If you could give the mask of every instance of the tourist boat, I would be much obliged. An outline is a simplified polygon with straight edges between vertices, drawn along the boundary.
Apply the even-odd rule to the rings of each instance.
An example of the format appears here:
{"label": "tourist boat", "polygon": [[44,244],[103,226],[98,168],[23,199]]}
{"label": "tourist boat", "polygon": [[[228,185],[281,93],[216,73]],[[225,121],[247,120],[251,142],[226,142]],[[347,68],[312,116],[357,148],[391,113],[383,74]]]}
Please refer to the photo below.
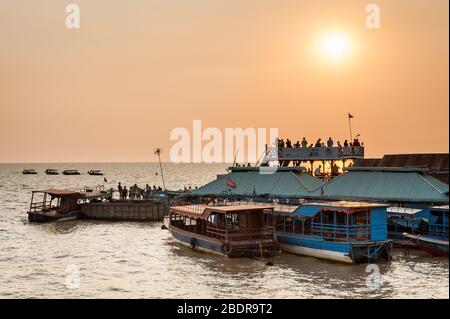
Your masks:
{"label": "tourist boat", "polygon": [[76,170],[65,170],[61,173],[63,173],[63,175],[80,175],[80,173]]}
{"label": "tourist boat", "polygon": [[170,208],[170,213],[168,223],[168,228],[174,238],[181,243],[194,249],[211,253],[214,253],[229,257],[271,256],[277,251],[276,239],[273,226],[267,224],[267,214],[270,214],[274,207],[266,207],[259,205],[187,205],[183,206],[174,206]]}
{"label": "tourist boat", "polygon": [[439,256],[444,255],[448,255],[449,237],[449,204],[442,206],[435,206],[427,208],[408,208],[390,207],[388,210],[389,224],[388,228],[390,236],[396,241],[400,241],[405,239],[411,244],[433,255]]}
{"label": "tourist boat", "polygon": [[86,201],[106,198],[111,195],[106,192],[87,192],[83,190],[53,189],[46,190],[33,191],[29,211],[27,212],[29,222],[41,222],[62,221],[76,219],[81,216],[81,204]]}
{"label": "tourist boat", "polygon": [[48,175],[59,175],[59,172],[55,169],[46,169],[45,173]]}
{"label": "tourist boat", "polygon": [[25,175],[34,175],[38,173],[33,169],[25,169],[21,172]]}
{"label": "tourist boat", "polygon": [[281,250],[300,255],[316,257],[341,262],[357,264],[355,263],[376,262],[382,260],[391,260],[392,242],[387,237],[387,224],[386,205],[358,202],[322,202],[320,203],[309,203],[297,206],[289,205],[276,205],[273,214],[277,239]]}
{"label": "tourist boat", "polygon": [[99,170],[89,170],[88,173],[89,175],[98,176],[103,176],[104,174]]}

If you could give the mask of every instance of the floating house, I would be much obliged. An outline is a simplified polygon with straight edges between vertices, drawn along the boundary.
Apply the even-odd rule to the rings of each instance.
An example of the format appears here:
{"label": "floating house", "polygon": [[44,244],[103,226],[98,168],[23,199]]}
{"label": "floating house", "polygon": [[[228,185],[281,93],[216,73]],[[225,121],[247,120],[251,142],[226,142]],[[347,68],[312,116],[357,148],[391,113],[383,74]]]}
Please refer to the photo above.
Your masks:
{"label": "floating house", "polygon": [[381,158],[356,158],[354,161],[353,167],[424,167],[428,169],[427,174],[449,185],[449,153],[426,153],[424,154],[393,154],[385,155]]}
{"label": "floating house", "polygon": [[391,259],[392,244],[387,235],[387,226],[386,205],[358,202],[322,202],[320,203],[310,203],[298,206],[282,205],[275,206],[273,217],[275,221],[275,231],[280,248],[284,251],[300,255],[309,256],[347,263],[357,263],[372,262]]}
{"label": "floating house", "polygon": [[329,182],[320,186],[309,194],[313,198],[324,200],[333,200],[364,201],[390,203],[397,206],[422,207],[422,208],[437,205],[449,204],[449,186],[446,184],[427,174],[428,169],[419,167],[402,167],[398,168],[392,167],[348,167],[346,173],[333,179]]}
{"label": "floating house", "polygon": [[221,175],[215,180],[207,184],[192,192],[193,196],[232,197],[244,197],[249,198],[253,197],[266,198],[309,198],[311,190],[316,189],[324,184],[321,180],[306,173],[304,167],[280,167],[273,171],[258,167],[231,167],[229,173],[225,175]]}
{"label": "floating house", "polygon": [[270,214],[273,208],[264,205],[185,205],[183,206],[174,206],[170,208],[170,215],[168,219],[168,229],[176,240],[185,245],[198,250],[230,257],[261,256],[272,256],[276,250],[276,240],[273,227],[267,221],[267,217],[264,212]]}

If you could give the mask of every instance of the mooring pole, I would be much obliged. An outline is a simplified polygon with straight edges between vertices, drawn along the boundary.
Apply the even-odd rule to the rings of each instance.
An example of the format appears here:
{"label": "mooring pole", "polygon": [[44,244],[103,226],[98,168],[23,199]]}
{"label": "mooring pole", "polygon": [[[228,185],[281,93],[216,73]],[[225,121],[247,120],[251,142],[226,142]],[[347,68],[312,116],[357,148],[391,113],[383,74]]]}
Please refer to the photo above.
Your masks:
{"label": "mooring pole", "polygon": [[158,157],[160,169],[163,185],[163,189],[166,190],[164,176],[163,172],[162,163],[160,157],[161,149],[159,148],[157,148],[155,152],[155,153]]}

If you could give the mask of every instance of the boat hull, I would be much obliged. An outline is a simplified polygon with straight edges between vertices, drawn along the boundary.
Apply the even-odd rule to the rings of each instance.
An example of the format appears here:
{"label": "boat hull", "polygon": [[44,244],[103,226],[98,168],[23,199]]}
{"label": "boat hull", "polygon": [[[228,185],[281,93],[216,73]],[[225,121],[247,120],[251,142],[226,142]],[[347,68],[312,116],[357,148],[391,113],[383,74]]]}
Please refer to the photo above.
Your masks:
{"label": "boat hull", "polygon": [[392,244],[391,240],[381,241],[355,242],[340,242],[326,241],[319,237],[309,236],[295,235],[283,233],[277,233],[277,237],[281,250],[286,252],[323,259],[352,264],[363,263],[382,260],[391,260]]}
{"label": "boat hull", "polygon": [[169,227],[170,230],[174,239],[180,243],[193,249],[204,252],[233,258],[242,257],[269,257],[273,255],[276,250],[276,243],[272,240],[268,240],[237,242],[233,242],[225,243],[217,239],[199,235],[180,230],[173,227]]}
{"label": "boat hull", "polygon": [[434,256],[449,256],[449,240],[442,240],[434,238],[424,236],[416,235],[408,235],[410,234],[404,236],[413,243],[419,248]]}

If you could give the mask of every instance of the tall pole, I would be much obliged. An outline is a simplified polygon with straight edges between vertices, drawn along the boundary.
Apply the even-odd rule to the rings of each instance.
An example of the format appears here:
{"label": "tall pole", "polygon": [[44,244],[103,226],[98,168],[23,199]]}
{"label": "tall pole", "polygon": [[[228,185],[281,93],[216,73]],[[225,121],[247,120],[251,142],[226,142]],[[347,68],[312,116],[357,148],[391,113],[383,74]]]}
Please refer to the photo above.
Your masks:
{"label": "tall pole", "polygon": [[349,123],[350,139],[350,143],[354,142],[353,141],[352,132],[351,121],[351,117],[349,113],[348,118]]}
{"label": "tall pole", "polygon": [[160,170],[162,179],[163,185],[164,190],[166,190],[164,177],[162,165],[160,157],[161,149],[158,148],[155,152],[158,157],[159,161]]}

